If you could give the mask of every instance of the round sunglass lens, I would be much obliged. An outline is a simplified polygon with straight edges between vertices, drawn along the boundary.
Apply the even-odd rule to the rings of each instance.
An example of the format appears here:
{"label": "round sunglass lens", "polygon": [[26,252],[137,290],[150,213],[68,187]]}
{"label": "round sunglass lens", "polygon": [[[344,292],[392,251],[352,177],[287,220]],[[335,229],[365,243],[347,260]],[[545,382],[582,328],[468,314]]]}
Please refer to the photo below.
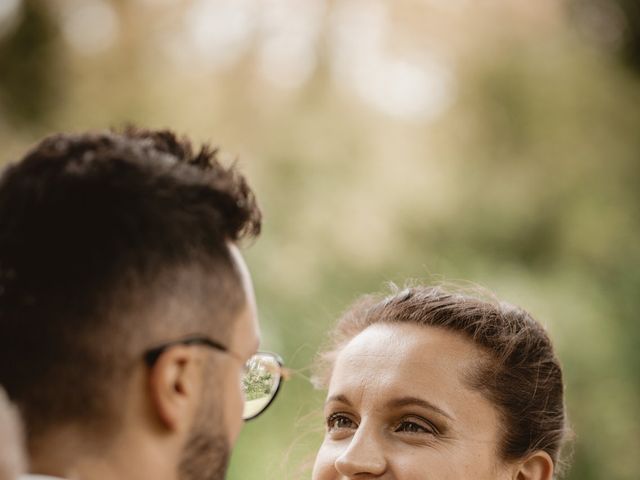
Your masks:
{"label": "round sunglass lens", "polygon": [[243,388],[245,396],[245,401],[243,417],[246,420],[254,417],[261,413],[269,404],[276,393],[280,382],[280,365],[275,357],[267,354],[260,353],[255,355],[247,362],[246,369],[243,379]]}

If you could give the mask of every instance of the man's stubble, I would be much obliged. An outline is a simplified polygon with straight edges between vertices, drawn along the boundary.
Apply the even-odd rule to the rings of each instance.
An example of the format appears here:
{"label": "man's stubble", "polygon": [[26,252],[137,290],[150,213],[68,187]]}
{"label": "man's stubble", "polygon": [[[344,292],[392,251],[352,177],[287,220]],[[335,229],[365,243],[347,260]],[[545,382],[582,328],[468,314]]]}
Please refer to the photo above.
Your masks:
{"label": "man's stubble", "polygon": [[[179,480],[224,480],[228,466],[230,453],[229,442],[225,434],[225,427],[222,409],[223,402],[221,396],[216,394],[213,386],[209,383],[203,395],[203,401],[197,414],[192,431],[184,447],[179,467]],[[215,378],[215,372],[208,372],[208,378]]]}

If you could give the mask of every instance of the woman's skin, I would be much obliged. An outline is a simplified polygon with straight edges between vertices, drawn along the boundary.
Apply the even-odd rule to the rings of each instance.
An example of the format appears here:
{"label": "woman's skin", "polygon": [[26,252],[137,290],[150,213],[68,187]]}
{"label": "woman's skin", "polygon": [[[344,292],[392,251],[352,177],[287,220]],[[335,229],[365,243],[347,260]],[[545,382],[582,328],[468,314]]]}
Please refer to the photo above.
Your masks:
{"label": "woman's skin", "polygon": [[436,480],[491,480],[522,479],[551,480],[554,465],[546,453],[539,452],[519,463],[502,461],[498,454],[501,424],[497,409],[479,392],[468,386],[465,379],[484,357],[479,348],[459,334],[441,329],[410,324],[377,324],[369,327],[351,340],[339,353],[332,372],[324,411],[327,425],[326,435],[314,465],[313,480],[359,479]]}

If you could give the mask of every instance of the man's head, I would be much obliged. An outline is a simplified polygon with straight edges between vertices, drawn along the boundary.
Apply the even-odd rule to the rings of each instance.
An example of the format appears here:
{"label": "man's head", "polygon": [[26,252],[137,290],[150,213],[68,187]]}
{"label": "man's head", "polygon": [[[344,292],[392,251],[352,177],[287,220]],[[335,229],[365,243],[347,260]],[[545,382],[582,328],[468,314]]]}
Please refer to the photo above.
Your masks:
{"label": "man's head", "polygon": [[[0,381],[23,413],[31,453],[53,432],[77,431],[105,442],[120,435],[154,439],[160,450],[180,447],[183,477],[203,456],[201,450],[215,446],[218,452],[228,449],[240,429],[242,404],[240,377],[243,362],[257,349],[258,329],[251,281],[236,244],[259,233],[262,216],[243,177],[232,168],[223,168],[207,147],[194,154],[188,141],[178,139],[172,132],[131,130],[120,133],[92,133],[77,135],[54,135],[42,141],[19,162],[8,167],[0,180]],[[208,337],[226,346],[227,353],[186,344],[167,349],[151,366],[144,363],[144,353],[157,345],[196,335]],[[218,462],[223,470],[225,457]]]}

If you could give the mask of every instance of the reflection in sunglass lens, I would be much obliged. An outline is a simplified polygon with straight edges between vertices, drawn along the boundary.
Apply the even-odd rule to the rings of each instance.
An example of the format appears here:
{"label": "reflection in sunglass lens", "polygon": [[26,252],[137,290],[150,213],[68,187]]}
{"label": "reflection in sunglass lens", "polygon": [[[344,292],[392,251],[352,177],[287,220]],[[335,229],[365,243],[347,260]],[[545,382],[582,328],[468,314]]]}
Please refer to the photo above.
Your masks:
{"label": "reflection in sunglass lens", "polygon": [[243,417],[246,421],[260,414],[270,403],[277,391],[280,382],[281,374],[281,366],[278,360],[274,355],[266,353],[258,353],[249,360],[246,365],[246,370],[242,381],[245,398],[245,403]]}

